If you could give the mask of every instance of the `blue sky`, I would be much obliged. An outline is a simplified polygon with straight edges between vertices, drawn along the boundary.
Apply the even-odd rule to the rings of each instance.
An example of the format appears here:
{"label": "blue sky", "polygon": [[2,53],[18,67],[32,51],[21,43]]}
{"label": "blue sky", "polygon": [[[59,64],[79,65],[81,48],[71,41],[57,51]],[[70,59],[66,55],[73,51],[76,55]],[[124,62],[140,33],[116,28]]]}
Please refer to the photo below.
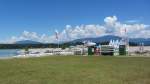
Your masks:
{"label": "blue sky", "polygon": [[129,22],[134,22],[141,23],[149,25],[150,23],[150,0],[0,0],[0,40],[8,39],[12,36],[18,36],[24,31],[37,32],[35,33],[42,34],[53,35],[56,28],[59,31],[63,31],[66,25],[70,25],[74,26],[79,25],[85,24],[83,25],[94,24],[104,24],[104,18],[110,16],[117,16],[120,22],[124,23]]}

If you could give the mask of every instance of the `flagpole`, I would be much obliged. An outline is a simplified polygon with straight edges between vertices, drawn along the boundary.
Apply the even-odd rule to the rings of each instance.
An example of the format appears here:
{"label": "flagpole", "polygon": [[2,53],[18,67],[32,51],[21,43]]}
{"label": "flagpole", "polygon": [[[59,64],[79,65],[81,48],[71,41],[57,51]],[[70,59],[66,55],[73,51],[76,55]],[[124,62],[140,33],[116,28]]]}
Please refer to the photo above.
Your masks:
{"label": "flagpole", "polygon": [[58,49],[59,47],[59,39],[57,39],[58,43]]}
{"label": "flagpole", "polygon": [[125,27],[125,36],[126,44],[126,48],[127,50],[126,51],[129,56],[129,39],[127,33],[127,29]]}
{"label": "flagpole", "polygon": [[59,39],[58,32],[59,31],[55,30],[55,33],[57,41],[58,49],[59,47]]}
{"label": "flagpole", "polygon": [[123,44],[124,44],[126,48],[126,54],[127,52],[126,56],[128,54],[129,56],[129,39],[127,33],[127,29],[125,27],[122,32],[122,30],[119,31],[122,33],[120,33],[122,37]]}

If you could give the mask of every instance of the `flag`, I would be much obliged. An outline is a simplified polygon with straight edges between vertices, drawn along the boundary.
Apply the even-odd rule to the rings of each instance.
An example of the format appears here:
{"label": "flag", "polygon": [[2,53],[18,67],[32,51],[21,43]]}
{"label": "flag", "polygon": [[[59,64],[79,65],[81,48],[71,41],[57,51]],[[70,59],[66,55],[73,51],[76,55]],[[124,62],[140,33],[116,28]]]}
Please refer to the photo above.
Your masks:
{"label": "flag", "polygon": [[124,31],[126,34],[127,31],[125,27]]}
{"label": "flag", "polygon": [[125,27],[120,29],[120,34],[123,36],[125,36],[127,32],[127,29]]}
{"label": "flag", "polygon": [[55,30],[55,36],[58,41],[59,36],[58,38],[58,32],[59,31]]}

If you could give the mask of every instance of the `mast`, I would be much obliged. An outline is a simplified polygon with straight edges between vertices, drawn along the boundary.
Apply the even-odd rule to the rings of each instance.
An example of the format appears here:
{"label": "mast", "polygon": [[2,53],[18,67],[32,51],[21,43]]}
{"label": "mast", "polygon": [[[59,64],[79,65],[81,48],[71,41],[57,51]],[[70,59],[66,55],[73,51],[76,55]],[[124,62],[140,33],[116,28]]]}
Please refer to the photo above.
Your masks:
{"label": "mast", "polygon": [[58,46],[59,49],[59,35],[57,34],[59,34],[57,30],[55,30],[55,34]]}

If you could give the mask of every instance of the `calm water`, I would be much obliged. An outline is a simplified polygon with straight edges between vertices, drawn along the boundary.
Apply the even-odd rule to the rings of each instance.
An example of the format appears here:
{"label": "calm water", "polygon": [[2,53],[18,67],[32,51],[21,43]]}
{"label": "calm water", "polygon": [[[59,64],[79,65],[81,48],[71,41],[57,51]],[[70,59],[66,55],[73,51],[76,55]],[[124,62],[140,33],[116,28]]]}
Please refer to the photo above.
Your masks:
{"label": "calm water", "polygon": [[16,53],[20,50],[18,49],[0,49],[0,57],[10,57],[18,55],[18,53]]}

